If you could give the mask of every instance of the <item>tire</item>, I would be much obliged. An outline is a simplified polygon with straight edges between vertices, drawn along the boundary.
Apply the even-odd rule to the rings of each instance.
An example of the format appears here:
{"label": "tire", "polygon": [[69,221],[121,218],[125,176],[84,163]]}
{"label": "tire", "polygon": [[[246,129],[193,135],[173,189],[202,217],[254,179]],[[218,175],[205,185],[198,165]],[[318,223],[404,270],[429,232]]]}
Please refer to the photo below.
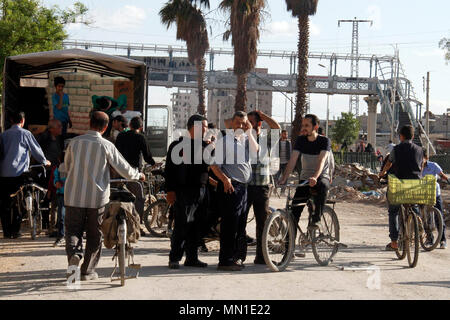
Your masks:
{"label": "tire", "polygon": [[[426,251],[431,251],[435,249],[441,241],[443,232],[443,217],[438,208],[425,206],[422,210],[423,210],[422,219],[423,229],[420,235],[420,241],[422,248]],[[427,243],[427,234],[432,234],[433,239],[432,243]]]}
{"label": "tire", "polygon": [[401,206],[400,209],[398,218],[399,220],[399,231],[398,244],[398,248],[395,252],[397,256],[398,259],[401,260],[405,259],[407,252],[407,248],[409,247],[409,243],[406,241],[405,234],[405,227],[404,218],[406,214],[404,206]]}
{"label": "tire", "polygon": [[[272,271],[277,272],[285,270],[289,264],[293,257],[295,245],[295,233],[294,224],[291,217],[283,210],[278,210],[267,217],[264,228],[262,238],[262,250],[265,262]],[[274,255],[279,255],[279,259],[274,260]]]}
{"label": "tire", "polygon": [[167,228],[169,221],[169,216],[168,218],[169,210],[170,206],[165,199],[160,199],[151,204],[144,213],[143,218],[145,226],[149,232],[152,236],[161,238],[167,236]]}
{"label": "tire", "polygon": [[418,219],[415,213],[411,211],[413,209],[408,209],[409,212],[407,216],[407,222],[406,226],[408,230],[407,235],[408,235],[407,239],[409,243],[407,250],[407,255],[408,263],[410,268],[414,268],[417,264],[419,255],[419,240],[420,236],[419,234]]}
{"label": "tire", "polygon": [[32,215],[32,221],[33,221],[32,225],[31,234],[31,238],[32,240],[36,240],[37,230],[38,219],[38,215],[39,214],[35,213],[33,214]]}
{"label": "tire", "polygon": [[322,215],[319,229],[313,231],[311,244],[312,248],[313,254],[318,264],[322,266],[327,266],[332,260],[338,251],[339,247],[340,228],[337,216],[334,210],[330,206],[325,206]]}

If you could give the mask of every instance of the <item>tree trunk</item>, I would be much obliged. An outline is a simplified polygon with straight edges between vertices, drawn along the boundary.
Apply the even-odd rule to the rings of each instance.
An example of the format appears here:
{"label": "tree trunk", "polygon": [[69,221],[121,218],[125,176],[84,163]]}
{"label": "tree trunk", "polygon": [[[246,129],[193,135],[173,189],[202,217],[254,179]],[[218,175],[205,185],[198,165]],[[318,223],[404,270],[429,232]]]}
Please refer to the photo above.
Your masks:
{"label": "tree trunk", "polygon": [[196,61],[197,71],[198,93],[199,104],[198,105],[198,113],[204,116],[206,116],[205,94],[205,67],[206,63],[205,59],[202,57]]}
{"label": "tree trunk", "polygon": [[247,73],[243,74],[237,75],[237,90],[236,94],[235,105],[234,107],[235,111],[242,111],[246,112],[247,96],[246,97],[247,89],[247,82],[248,74]]}
{"label": "tree trunk", "polygon": [[298,67],[297,90],[297,94],[296,101],[295,116],[292,125],[292,139],[295,143],[296,138],[300,133],[301,127],[301,123],[305,112],[307,108],[307,101],[306,97],[308,86],[307,80],[308,66],[309,42],[309,16],[306,14],[301,14],[298,19],[299,36],[298,47]]}

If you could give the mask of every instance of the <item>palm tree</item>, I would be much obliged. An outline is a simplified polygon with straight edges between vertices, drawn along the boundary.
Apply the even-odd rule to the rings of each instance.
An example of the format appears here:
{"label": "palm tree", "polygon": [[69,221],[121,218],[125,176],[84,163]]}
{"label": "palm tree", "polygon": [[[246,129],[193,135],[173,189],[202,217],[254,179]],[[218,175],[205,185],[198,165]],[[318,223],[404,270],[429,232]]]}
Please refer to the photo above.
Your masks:
{"label": "palm tree", "polygon": [[307,81],[308,64],[309,42],[309,16],[316,13],[318,4],[318,0],[285,0],[287,5],[287,10],[292,12],[293,16],[298,18],[299,37],[298,42],[298,67],[297,90],[297,94],[296,113],[293,122],[292,138],[295,140],[300,132],[302,118],[307,107],[307,100],[306,95],[308,86]]}
{"label": "palm tree", "polygon": [[209,48],[209,43],[206,22],[201,7],[210,8],[209,0],[169,0],[159,12],[162,23],[169,28],[175,22],[177,26],[177,32],[176,36],[177,40],[185,40],[187,47],[189,61],[196,66],[197,70],[198,96],[199,100],[198,113],[204,115],[206,114],[205,95],[205,68],[206,62],[204,57],[206,52]]}
{"label": "palm tree", "polygon": [[252,71],[256,66],[257,54],[257,45],[260,35],[259,30],[259,26],[261,19],[261,12],[265,6],[265,0],[223,0],[220,5],[221,9],[229,12],[230,16],[229,23],[230,30],[224,34],[224,40],[228,40],[231,34],[232,40],[232,45],[234,49],[234,73],[237,77],[237,90],[235,102],[235,111],[246,111],[247,95],[246,97],[248,73]]}

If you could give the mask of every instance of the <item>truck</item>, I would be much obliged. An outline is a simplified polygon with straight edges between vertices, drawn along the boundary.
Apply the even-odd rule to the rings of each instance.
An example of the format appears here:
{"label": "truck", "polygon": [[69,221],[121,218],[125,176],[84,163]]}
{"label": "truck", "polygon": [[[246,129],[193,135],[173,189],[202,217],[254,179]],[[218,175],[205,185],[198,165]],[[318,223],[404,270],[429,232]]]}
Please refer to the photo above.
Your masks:
{"label": "truck", "polygon": [[[164,158],[170,139],[172,118],[168,106],[148,106],[148,69],[144,62],[116,56],[79,49],[67,49],[33,53],[7,57],[4,64],[1,121],[1,128],[2,132],[10,127],[8,114],[15,111],[24,111],[26,115],[26,122],[25,127],[35,134],[44,131],[48,122],[53,116],[52,96],[55,91],[53,80],[56,76],[63,76],[66,81],[65,91],[69,96],[70,101],[69,112],[74,126],[67,132],[73,136],[85,133],[89,128],[89,113],[93,110],[92,96],[110,96],[116,98],[123,93],[127,95],[127,109],[140,112],[147,127],[146,135],[152,150],[152,143],[155,147],[155,156]],[[163,112],[167,113],[165,134],[161,134],[161,128],[157,129],[153,124],[153,120],[149,116],[149,109],[151,113]]]}

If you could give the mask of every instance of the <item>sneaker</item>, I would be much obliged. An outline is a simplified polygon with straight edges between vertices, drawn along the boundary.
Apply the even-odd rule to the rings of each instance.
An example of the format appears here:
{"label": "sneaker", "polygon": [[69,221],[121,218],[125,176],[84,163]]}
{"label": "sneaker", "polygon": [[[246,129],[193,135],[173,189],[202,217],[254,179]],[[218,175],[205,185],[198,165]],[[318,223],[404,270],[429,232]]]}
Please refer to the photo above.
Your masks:
{"label": "sneaker", "polygon": [[184,264],[185,267],[190,267],[205,268],[207,267],[207,263],[202,262],[199,260],[195,261],[192,262],[190,261],[185,261]]}
{"label": "sneaker", "polygon": [[168,265],[169,269],[179,269],[180,265],[179,267],[179,262],[175,261],[169,261],[169,264]]}
{"label": "sneaker", "polygon": [[231,264],[233,265],[218,265],[217,270],[220,271],[242,271],[243,269],[241,265],[235,264]]}
{"label": "sneaker", "polygon": [[[75,254],[70,258],[69,263],[69,268],[70,266],[74,266],[78,267],[81,260],[81,257],[77,254]],[[69,278],[73,273],[66,272],[66,278]]]}
{"label": "sneaker", "polygon": [[386,245],[385,250],[388,251],[394,251],[398,250],[398,244],[395,242],[390,242],[390,243]]}
{"label": "sneaker", "polygon": [[59,246],[64,245],[65,241],[64,242],[64,238],[57,238],[53,245],[53,247],[55,247]]}
{"label": "sneaker", "polygon": [[440,249],[447,249],[447,242],[445,241],[441,241],[440,244]]}
{"label": "sneaker", "polygon": [[248,246],[252,246],[256,245],[256,240],[253,238],[247,235],[246,237],[246,241]]}
{"label": "sneaker", "polygon": [[146,236],[146,234],[144,230],[142,228],[140,231],[140,236],[142,237]]}
{"label": "sneaker", "polygon": [[89,274],[82,274],[81,276],[81,280],[84,281],[97,280],[98,278],[98,274],[95,272],[93,272]]}
{"label": "sneaker", "polygon": [[239,259],[235,261],[235,265],[236,264],[242,267],[242,268],[246,268],[245,267],[244,263],[242,259]]}

